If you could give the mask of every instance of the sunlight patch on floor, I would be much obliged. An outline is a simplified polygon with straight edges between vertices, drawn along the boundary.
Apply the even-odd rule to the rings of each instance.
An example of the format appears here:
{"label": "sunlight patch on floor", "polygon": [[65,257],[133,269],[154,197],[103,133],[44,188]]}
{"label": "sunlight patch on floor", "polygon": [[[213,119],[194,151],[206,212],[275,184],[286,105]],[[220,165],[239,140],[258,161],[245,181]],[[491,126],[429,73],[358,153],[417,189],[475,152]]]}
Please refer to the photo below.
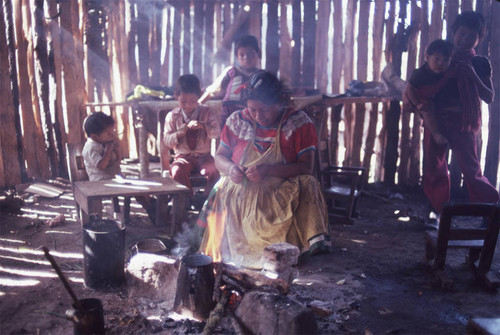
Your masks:
{"label": "sunlight patch on floor", "polygon": [[53,278],[57,277],[57,274],[51,271],[32,270],[17,268],[13,268],[5,267],[0,265],[0,271],[11,274],[28,277],[36,277]]}
{"label": "sunlight patch on floor", "polygon": [[18,279],[6,277],[0,277],[0,285],[12,287],[17,286],[34,286],[38,285],[41,281],[34,279],[25,279],[27,278]]}

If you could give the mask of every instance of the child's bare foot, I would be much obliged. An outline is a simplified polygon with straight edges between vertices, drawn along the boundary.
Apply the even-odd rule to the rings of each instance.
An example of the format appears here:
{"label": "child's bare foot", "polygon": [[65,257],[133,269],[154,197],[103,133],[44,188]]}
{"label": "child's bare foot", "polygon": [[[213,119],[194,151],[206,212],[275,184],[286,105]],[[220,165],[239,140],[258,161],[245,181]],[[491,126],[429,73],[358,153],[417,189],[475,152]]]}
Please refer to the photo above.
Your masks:
{"label": "child's bare foot", "polygon": [[441,134],[433,134],[433,137],[435,141],[438,145],[442,145],[442,146],[446,145],[450,144],[449,143],[445,137]]}

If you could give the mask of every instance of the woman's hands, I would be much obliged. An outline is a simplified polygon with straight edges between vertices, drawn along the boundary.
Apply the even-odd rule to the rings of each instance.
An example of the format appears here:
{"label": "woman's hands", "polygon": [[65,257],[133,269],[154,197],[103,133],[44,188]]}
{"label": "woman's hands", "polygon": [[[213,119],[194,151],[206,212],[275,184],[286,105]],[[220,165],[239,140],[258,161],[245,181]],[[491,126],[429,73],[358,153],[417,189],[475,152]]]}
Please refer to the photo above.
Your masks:
{"label": "woman's hands", "polygon": [[250,167],[246,170],[246,175],[250,181],[254,182],[258,182],[263,180],[264,179],[268,176],[270,166],[266,164],[262,164],[264,165],[258,165]]}
{"label": "woman's hands", "polygon": [[234,183],[239,184],[243,182],[246,176],[245,171],[246,170],[243,166],[236,164],[232,164],[234,165],[231,165],[228,172],[229,176]]}

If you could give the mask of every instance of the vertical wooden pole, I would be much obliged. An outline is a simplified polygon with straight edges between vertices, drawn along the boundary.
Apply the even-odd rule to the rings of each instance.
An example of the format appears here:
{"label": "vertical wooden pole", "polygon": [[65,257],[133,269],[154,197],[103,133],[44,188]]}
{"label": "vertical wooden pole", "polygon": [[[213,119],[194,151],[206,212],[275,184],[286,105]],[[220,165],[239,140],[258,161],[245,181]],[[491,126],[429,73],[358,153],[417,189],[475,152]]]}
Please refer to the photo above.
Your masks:
{"label": "vertical wooden pole", "polygon": [[[67,141],[67,136],[64,125],[64,119],[62,101],[62,88],[61,57],[61,31],[57,19],[52,19],[48,21],[49,39],[50,37],[49,46],[50,77],[52,77],[50,89],[50,105],[51,113],[55,116],[54,121],[54,131],[58,154],[58,169],[61,175],[66,177],[68,175],[66,170],[67,166],[65,158],[65,154],[64,145]],[[47,1],[48,11],[52,17],[57,13],[58,9],[57,3]]]}
{"label": "vertical wooden pole", "polygon": [[191,25],[190,4],[191,0],[184,0],[183,5],[183,36],[182,53],[183,63],[182,61],[183,67],[183,74],[187,74],[191,73],[190,69],[191,47]]}
{"label": "vertical wooden pole", "polygon": [[65,92],[68,128],[72,130],[68,134],[68,143],[82,143],[84,139],[82,128],[83,122],[86,115],[83,105],[87,100],[85,88],[83,65],[83,59],[80,55],[81,48],[77,44],[81,44],[83,40],[79,39],[81,35],[79,31],[79,18],[73,15],[73,7],[78,5],[72,2],[60,2],[61,10],[61,15],[60,19],[61,25],[61,29],[66,32],[62,36],[62,57],[61,57],[64,76],[64,86]]}
{"label": "vertical wooden pole", "polygon": [[176,82],[181,73],[181,49],[180,51],[181,45],[180,46],[181,33],[182,17],[179,3],[176,1],[172,2],[174,9],[174,17],[172,39],[172,83]]}
{"label": "vertical wooden pole", "polygon": [[343,59],[344,52],[344,48],[342,40],[343,33],[342,29],[343,23],[343,10],[342,1],[333,1],[333,21],[332,23],[334,28],[333,35],[333,48],[332,71],[332,75],[331,79],[332,85],[332,94],[340,93],[340,84],[342,72],[344,57]]}
{"label": "vertical wooden pole", "polygon": [[440,39],[442,35],[443,21],[443,17],[442,13],[443,7],[443,2],[440,0],[433,0],[433,9],[431,15],[431,22],[429,34],[429,42],[434,40],[436,39]]}
{"label": "vertical wooden pole", "polygon": [[[224,2],[224,13],[223,18],[224,16],[223,31],[223,37],[225,37],[228,33],[230,29],[231,25],[231,9],[230,2]],[[221,57],[221,61],[227,66],[231,64],[232,62],[232,54],[231,49],[232,51],[232,46],[231,43],[227,49],[227,52]],[[218,44],[221,45],[221,43]]]}
{"label": "vertical wooden pole", "polygon": [[[167,6],[166,11],[166,19],[165,26],[162,28],[165,29],[165,40],[162,42],[165,46],[165,54],[162,65],[161,70],[161,81],[162,85],[168,85],[172,84],[170,78],[169,80],[170,70],[171,38],[172,38],[171,33],[172,33],[171,24],[171,12],[172,10],[170,6]],[[201,72],[201,69],[199,74],[198,72],[198,76]]]}
{"label": "vertical wooden pole", "polygon": [[16,64],[13,53],[14,49],[14,31],[12,11],[12,4],[10,0],[2,0],[0,10],[0,78],[0,103],[2,107],[0,110],[0,118],[2,121],[2,130],[0,133],[0,186],[11,186],[20,183],[22,179],[21,168],[24,164],[22,157],[22,148],[19,113],[19,95],[16,74]]}
{"label": "vertical wooden pole", "polygon": [[213,73],[212,69],[213,65],[214,33],[214,0],[208,0],[205,4],[205,60],[203,76],[203,83],[209,83],[213,82]]}
{"label": "vertical wooden pole", "polygon": [[[373,81],[380,81],[381,63],[382,51],[383,31],[385,8],[385,0],[376,0],[375,3],[372,38],[373,44]],[[379,110],[379,104],[372,103],[369,118],[369,122],[365,145],[365,151],[362,166],[369,172],[365,174],[365,182],[367,182],[370,175],[371,167],[370,169],[372,154],[373,156],[374,151]]]}
{"label": "vertical wooden pole", "polygon": [[461,12],[468,11],[472,11],[473,9],[473,7],[472,0],[462,0],[461,3],[461,7],[460,5]]}
{"label": "vertical wooden pole", "polygon": [[[412,142],[410,124],[412,114],[407,112],[402,113],[401,122],[400,153],[400,161],[398,167],[398,185],[409,185],[409,171],[412,157],[411,152]],[[420,25],[420,18],[421,16],[420,9],[415,2],[411,2],[411,30],[408,37],[408,49],[407,72],[410,75],[416,67],[417,55],[418,50],[417,46],[418,28]]]}
{"label": "vertical wooden pole", "polygon": [[130,26],[130,30],[127,35],[128,41],[128,47],[127,51],[128,57],[128,68],[130,79],[130,88],[134,88],[139,81],[138,78],[137,60],[136,59],[135,52],[137,45],[136,38],[137,40],[137,11],[135,2],[131,2],[129,6],[130,20],[129,24]]}
{"label": "vertical wooden pole", "polygon": [[[358,46],[357,61],[357,79],[363,81],[367,81],[368,59],[368,40],[369,22],[370,0],[360,0],[359,7],[358,35],[357,42]],[[361,149],[363,141],[366,108],[364,103],[362,104],[356,104],[355,109],[355,117],[353,131],[351,164],[355,166],[361,166]]]}
{"label": "vertical wooden pole", "polygon": [[152,4],[151,8],[153,21],[152,20],[151,39],[151,72],[150,85],[155,86],[160,85],[161,71],[161,61],[162,39],[163,15],[163,5],[162,1],[155,0]]}
{"label": "vertical wooden pole", "polygon": [[[386,150],[384,166],[384,183],[391,185],[393,185],[395,181],[396,168],[398,156],[399,121],[401,110],[399,100],[393,100],[391,102],[386,121],[386,138],[387,136]],[[407,0],[400,0],[400,12],[399,16],[400,20],[398,27],[397,34],[398,38],[392,46],[392,58],[394,67],[397,75],[401,75],[402,50],[400,45],[404,30],[405,30],[404,24],[407,12]]]}
{"label": "vertical wooden pole", "polygon": [[[204,1],[194,1],[194,25],[195,25],[193,33],[193,73],[201,79],[202,73],[202,60],[203,56],[202,52],[203,38],[204,16],[204,9],[203,11]],[[205,87],[208,83],[203,83]]]}
{"label": "vertical wooden pole", "polygon": [[[22,152],[25,160],[27,177],[40,177],[40,172],[48,169],[48,160],[45,169],[41,164],[43,160],[38,160],[38,153],[44,151],[43,146],[39,149],[37,143],[38,134],[35,121],[34,107],[32,101],[32,88],[30,78],[29,65],[33,66],[32,57],[29,56],[28,51],[31,47],[31,38],[28,40],[25,36],[31,36],[29,30],[31,26],[31,21],[29,13],[29,4],[24,0],[24,7],[22,1],[17,1],[13,9],[14,22],[22,22],[22,26],[16,29],[17,53],[17,81],[20,87],[25,87],[19,93],[20,115],[22,119],[24,134],[22,138],[23,146],[20,152]],[[8,48],[4,48],[5,52],[8,52]],[[7,19],[2,22],[9,23]],[[41,138],[44,136],[40,132]],[[7,76],[2,77],[7,79]],[[21,164],[22,160],[18,162]]]}
{"label": "vertical wooden pole", "polygon": [[318,2],[318,21],[316,35],[316,61],[315,68],[316,86],[320,93],[326,93],[328,82],[327,72],[328,56],[328,47],[329,43],[327,43],[328,39],[331,8],[331,0]]}
{"label": "vertical wooden pole", "polygon": [[280,45],[279,66],[280,78],[284,80],[288,83],[292,82],[291,81],[290,72],[291,74],[291,61],[292,53],[291,42],[291,38],[289,32],[287,21],[288,18],[287,11],[288,2],[286,1],[280,3]]}
{"label": "vertical wooden pole", "polygon": [[292,54],[291,82],[294,87],[299,87],[301,84],[301,42],[302,31],[301,8],[301,0],[292,0],[292,42],[293,40]]}
{"label": "vertical wooden pole", "polygon": [[44,24],[44,17],[43,0],[34,0],[34,9],[32,13],[33,31],[33,37],[35,44],[35,56],[36,82],[39,95],[43,127],[47,153],[49,158],[51,177],[54,178],[59,175],[58,167],[53,129],[53,122],[50,114],[49,99],[49,90],[48,73],[49,67],[47,49],[47,43]]}
{"label": "vertical wooden pole", "polygon": [[262,18],[262,7],[263,5],[261,1],[251,1],[250,4],[250,10],[248,20],[247,19],[241,27],[247,27],[247,33],[252,35],[256,37],[259,42],[262,38],[261,34]]}
{"label": "vertical wooden pole", "polygon": [[452,40],[453,38],[453,33],[451,28],[453,23],[458,15],[459,7],[459,0],[447,0],[445,10],[446,8],[446,22],[447,34],[446,39],[448,40]]}
{"label": "vertical wooden pole", "polygon": [[304,87],[313,89],[315,86],[315,58],[316,42],[315,38],[316,34],[316,1],[303,1],[304,17],[304,23],[303,27],[304,37],[304,53],[302,61],[303,72],[302,75],[302,83]]}
{"label": "vertical wooden pole", "polygon": [[[500,73],[500,60],[498,55],[500,55],[500,45],[497,39],[492,39],[490,46],[490,59],[492,67],[492,71],[496,76],[497,80],[493,80],[493,87],[496,93],[494,100],[489,107],[489,115],[488,136],[484,174],[492,184],[499,188],[497,176],[498,175],[500,150],[499,148],[500,138],[500,81],[498,77]],[[500,17],[500,4],[495,3],[491,5],[491,36],[500,36],[500,20],[497,19]]]}
{"label": "vertical wooden pole", "polygon": [[[354,0],[348,2],[346,16],[345,41],[344,56],[346,60],[354,60],[354,34],[358,1]],[[344,135],[345,155],[343,165],[352,165],[351,161],[352,153],[352,145],[353,119],[352,104],[346,104],[344,107]],[[354,61],[346,61],[344,64],[344,81],[345,87],[348,87],[354,76],[354,68],[353,70]]]}
{"label": "vertical wooden pole", "polygon": [[150,19],[148,14],[151,12],[152,8],[151,4],[148,2],[137,1],[137,6],[137,41],[138,53],[139,75],[139,80],[140,84],[148,86],[149,84],[149,69],[150,65],[149,54],[149,25]]}
{"label": "vertical wooden pole", "polygon": [[268,22],[266,34],[266,62],[265,69],[275,74],[277,74],[279,67],[279,40],[278,31],[279,27],[278,16],[278,3],[276,0],[272,0],[267,2],[267,22]]}

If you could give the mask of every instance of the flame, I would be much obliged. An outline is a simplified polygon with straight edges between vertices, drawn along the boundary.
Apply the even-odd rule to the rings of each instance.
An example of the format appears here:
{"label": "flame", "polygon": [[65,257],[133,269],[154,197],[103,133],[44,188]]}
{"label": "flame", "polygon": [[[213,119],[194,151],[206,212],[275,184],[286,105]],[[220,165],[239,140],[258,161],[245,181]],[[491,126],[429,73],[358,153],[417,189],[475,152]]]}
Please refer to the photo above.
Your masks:
{"label": "flame", "polygon": [[207,255],[212,257],[213,262],[221,262],[221,256],[220,247],[224,232],[225,228],[226,211],[210,213],[207,217],[207,230],[208,236],[204,252]]}

